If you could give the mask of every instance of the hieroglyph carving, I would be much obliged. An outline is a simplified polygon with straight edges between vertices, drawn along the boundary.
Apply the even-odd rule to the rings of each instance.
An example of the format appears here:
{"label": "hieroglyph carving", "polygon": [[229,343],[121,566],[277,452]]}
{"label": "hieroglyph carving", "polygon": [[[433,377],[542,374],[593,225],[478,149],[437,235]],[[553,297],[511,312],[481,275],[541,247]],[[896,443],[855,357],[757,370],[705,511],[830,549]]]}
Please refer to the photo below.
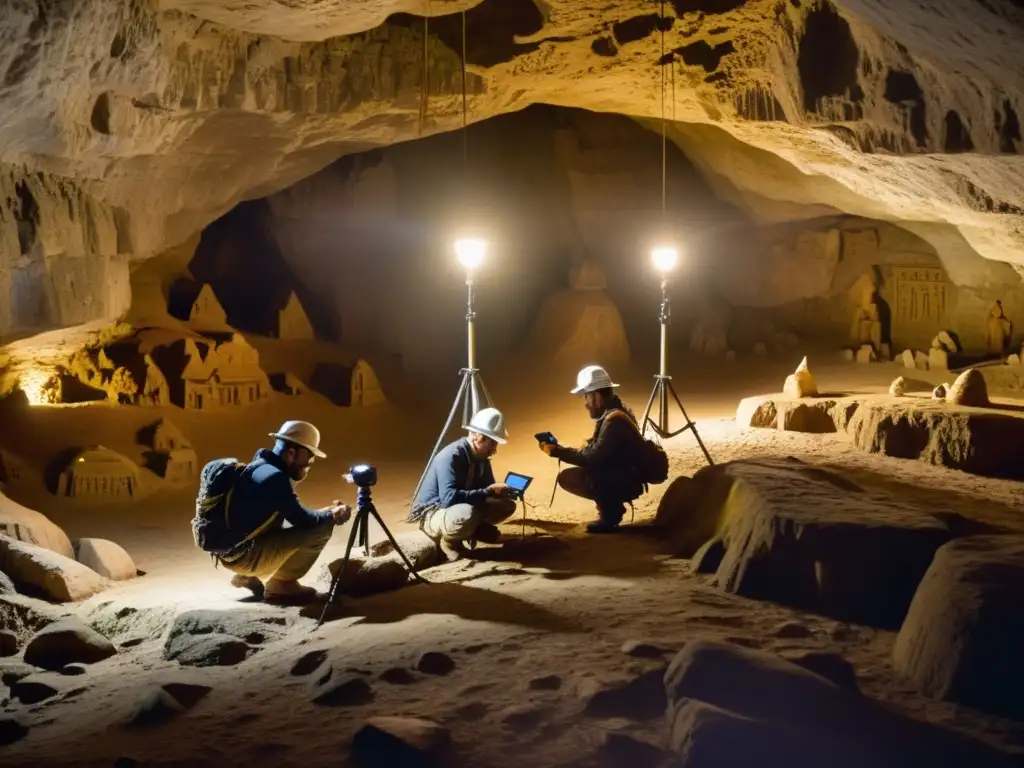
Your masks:
{"label": "hieroglyph carving", "polygon": [[947,312],[948,284],[944,272],[941,268],[920,266],[893,267],[893,276],[896,288],[896,302],[895,320],[901,324],[920,325],[942,325]]}

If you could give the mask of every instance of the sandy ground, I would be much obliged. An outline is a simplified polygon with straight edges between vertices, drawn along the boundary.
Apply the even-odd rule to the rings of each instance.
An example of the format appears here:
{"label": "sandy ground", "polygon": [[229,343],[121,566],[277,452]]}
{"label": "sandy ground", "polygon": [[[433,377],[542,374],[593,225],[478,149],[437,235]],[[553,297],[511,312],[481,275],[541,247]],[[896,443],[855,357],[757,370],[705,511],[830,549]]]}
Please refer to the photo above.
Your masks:
{"label": "sandy ground", "polygon": [[[661,742],[663,721],[597,720],[581,714],[588,694],[613,680],[626,679],[660,663],[628,658],[620,649],[626,640],[645,640],[674,650],[695,637],[721,638],[774,651],[798,648],[839,651],[855,665],[862,690],[905,711],[1024,752],[1024,726],[979,715],[963,707],[926,701],[893,675],[888,661],[895,635],[719,593],[690,571],[688,561],[667,558],[658,539],[641,533],[588,538],[580,525],[593,517],[590,506],[561,492],[547,505],[557,465],[538,451],[532,433],[550,429],[566,444],[587,438],[592,426],[581,404],[566,393],[574,381],[570,370],[529,377],[519,375],[486,374],[496,405],[505,410],[512,439],[495,458],[496,475],[511,469],[535,476],[526,532],[554,534],[544,545],[519,543],[521,517],[504,526],[509,545],[484,551],[479,559],[428,570],[430,583],[345,603],[344,616],[315,631],[311,620],[300,619],[288,635],[236,667],[187,669],[161,659],[161,634],[176,613],[191,608],[267,610],[227,584],[228,576],[192,545],[189,527],[195,490],[152,487],[139,503],[101,507],[57,501],[29,479],[10,490],[14,498],[47,514],[74,538],[87,535],[113,539],[127,548],[147,575],[88,600],[84,611],[106,602],[140,609],[115,638],[146,637],[145,641],[67,681],[61,695],[34,707],[11,706],[34,726],[26,739],[4,750],[3,765],[108,765],[122,755],[146,765],[336,764],[345,758],[353,733],[367,716],[383,714],[431,717],[449,726],[466,766],[506,765],[512,759],[545,766],[594,764],[593,751],[608,730]],[[840,435],[817,436],[738,428],[731,419],[740,396],[775,391],[800,357],[791,360],[733,364],[685,359],[675,371],[678,391],[716,461],[763,455],[787,455],[841,468],[863,484],[885,488],[917,503],[1024,530],[1024,484],[981,478],[927,465],[859,453]],[[332,407],[319,397],[274,398],[243,413],[165,412],[196,443],[202,461],[229,454],[247,458],[284,418],[309,418],[321,427],[328,456],[299,488],[304,502],[318,506],[337,496],[354,502],[354,491],[338,479],[351,462],[372,461],[381,472],[374,499],[394,533],[404,532],[405,506],[454,395],[455,376],[450,390],[406,394],[398,405],[357,413]],[[135,429],[153,420],[158,410],[90,408],[33,409],[4,433],[3,448],[20,451],[30,468],[70,442],[97,442],[130,453]],[[144,731],[122,728],[140,694],[155,682],[201,678],[214,689],[197,707],[162,727]],[[347,709],[314,705],[310,679],[288,674],[304,652],[325,649],[336,673],[361,675],[372,684],[373,701]],[[812,367],[822,391],[881,392],[904,369],[894,364],[859,366],[826,360]],[[413,682],[400,686],[378,678],[387,669],[412,666],[425,651],[441,651],[454,659],[455,669],[443,677],[412,672]],[[692,437],[686,432],[669,443],[673,474],[690,474],[704,463]],[[640,412],[652,384],[648,374],[626,371],[621,393]],[[637,524],[651,520],[666,483],[636,503]],[[812,630],[805,640],[774,638],[776,626],[797,619]],[[307,582],[345,547],[348,526],[338,530]],[[558,680],[538,689],[529,681],[554,675]],[[11,446],[8,434],[27,435],[33,437]],[[918,373],[914,377],[935,384],[942,378]]]}

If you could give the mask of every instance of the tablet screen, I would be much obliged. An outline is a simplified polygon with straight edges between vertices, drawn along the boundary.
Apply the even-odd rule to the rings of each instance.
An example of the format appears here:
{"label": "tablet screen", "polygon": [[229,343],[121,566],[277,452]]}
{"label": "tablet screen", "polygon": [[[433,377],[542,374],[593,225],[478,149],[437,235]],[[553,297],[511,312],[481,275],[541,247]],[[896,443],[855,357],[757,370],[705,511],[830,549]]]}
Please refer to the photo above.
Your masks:
{"label": "tablet screen", "polygon": [[505,484],[517,491],[524,492],[532,480],[532,478],[527,476],[512,472],[509,471],[505,479]]}

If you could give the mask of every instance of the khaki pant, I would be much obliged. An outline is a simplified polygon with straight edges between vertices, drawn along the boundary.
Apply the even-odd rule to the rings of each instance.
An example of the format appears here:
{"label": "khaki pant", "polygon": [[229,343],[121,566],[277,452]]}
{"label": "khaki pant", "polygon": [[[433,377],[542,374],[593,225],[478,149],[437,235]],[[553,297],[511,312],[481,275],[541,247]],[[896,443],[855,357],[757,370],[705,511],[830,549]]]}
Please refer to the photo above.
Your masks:
{"label": "khaki pant", "polygon": [[590,474],[586,469],[579,467],[570,467],[559,472],[557,479],[558,485],[571,494],[585,499],[594,500],[595,496],[594,489],[590,478]]}
{"label": "khaki pant", "polygon": [[254,576],[264,581],[270,578],[286,581],[296,580],[308,573],[331,537],[335,526],[331,524],[324,524],[311,529],[280,528],[258,536],[251,542],[247,551],[232,562],[220,561],[230,571],[245,576]]}
{"label": "khaki pant", "polygon": [[427,536],[435,540],[444,539],[450,541],[472,539],[477,527],[482,523],[496,525],[512,516],[516,510],[516,501],[505,498],[489,498],[482,505],[475,507],[469,504],[456,504],[447,508],[440,508],[427,512],[421,521],[421,528]]}

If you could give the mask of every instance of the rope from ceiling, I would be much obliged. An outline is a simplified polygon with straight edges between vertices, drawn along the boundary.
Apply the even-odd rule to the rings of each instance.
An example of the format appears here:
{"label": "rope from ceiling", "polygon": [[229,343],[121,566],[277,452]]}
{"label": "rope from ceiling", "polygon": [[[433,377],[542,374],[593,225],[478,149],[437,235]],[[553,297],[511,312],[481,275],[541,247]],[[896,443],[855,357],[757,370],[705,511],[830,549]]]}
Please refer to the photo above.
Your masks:
{"label": "rope from ceiling", "polygon": [[423,49],[421,99],[419,117],[419,134],[421,138],[424,132],[428,116],[429,92],[429,28],[430,0],[426,0],[426,7],[423,22]]}
{"label": "rope from ceiling", "polygon": [[462,115],[463,119],[462,134],[463,163],[465,168],[468,164],[467,133],[468,122],[467,99],[467,77],[466,68],[467,64],[466,41],[467,36],[466,31],[466,10],[461,11],[461,35],[462,39],[461,62],[462,104]]}
{"label": "rope from ceiling", "polygon": [[667,156],[666,113],[665,102],[666,92],[665,29],[665,0],[660,0],[660,15],[659,19],[661,50],[661,56],[659,60],[661,76],[661,205],[663,222],[666,215]]}

